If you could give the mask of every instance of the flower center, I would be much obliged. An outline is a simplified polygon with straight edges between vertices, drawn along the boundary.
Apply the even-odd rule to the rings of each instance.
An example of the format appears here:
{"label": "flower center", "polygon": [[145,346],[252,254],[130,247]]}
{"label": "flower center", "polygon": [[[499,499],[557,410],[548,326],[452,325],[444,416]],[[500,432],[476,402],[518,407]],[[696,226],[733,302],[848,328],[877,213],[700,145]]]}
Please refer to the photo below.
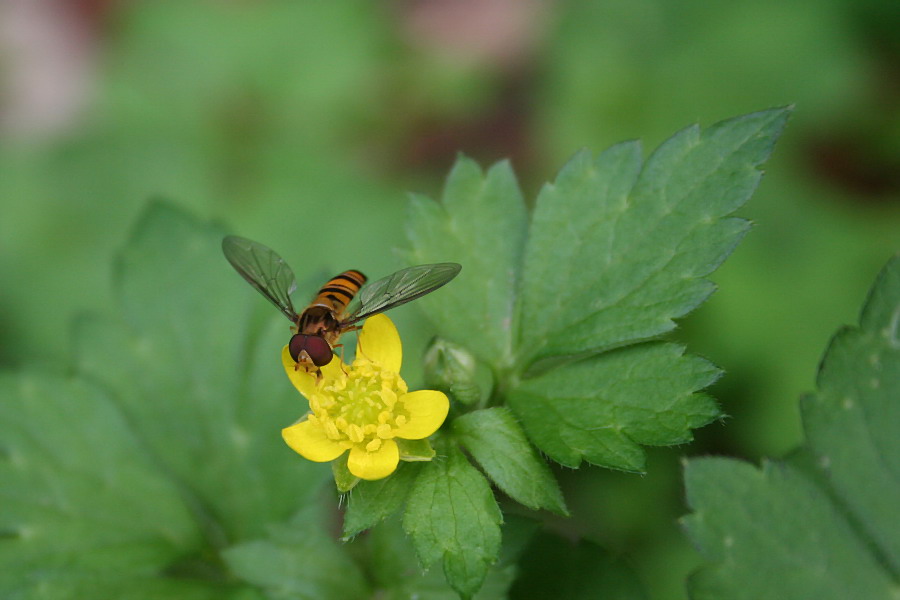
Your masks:
{"label": "flower center", "polygon": [[331,440],[345,442],[348,446],[363,445],[370,452],[378,451],[383,440],[393,438],[395,429],[408,421],[409,414],[397,399],[407,392],[407,386],[399,374],[382,370],[380,366],[365,359],[358,359],[337,377],[323,379],[318,382],[316,391],[310,399],[312,414],[308,417],[310,421],[317,421]]}

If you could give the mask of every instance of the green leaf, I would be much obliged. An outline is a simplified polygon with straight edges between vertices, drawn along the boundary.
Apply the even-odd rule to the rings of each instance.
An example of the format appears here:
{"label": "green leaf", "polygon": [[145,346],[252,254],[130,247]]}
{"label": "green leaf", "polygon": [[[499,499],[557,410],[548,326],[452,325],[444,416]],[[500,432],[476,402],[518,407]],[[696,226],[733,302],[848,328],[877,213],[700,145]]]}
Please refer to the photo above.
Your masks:
{"label": "green leaf", "polygon": [[348,454],[346,452],[331,462],[332,473],[337,491],[341,493],[348,492],[360,483],[361,479],[350,472],[348,465]]}
{"label": "green leaf", "polygon": [[787,109],[772,109],[718,123],[702,132],[695,125],[668,139],[641,167],[640,148],[635,142],[616,145],[593,160],[587,152],[580,153],[565,166],[553,184],[545,186],[537,200],[524,259],[519,345],[525,362],[557,355],[584,355],[660,335],[674,328],[673,319],[685,315],[707,298],[715,286],[704,278],[725,259],[749,227],[746,221],[727,217],[748,199],[761,177],[759,166],[768,156],[789,114]]}
{"label": "green leaf", "polygon": [[707,362],[683,356],[680,347],[647,345],[627,352],[619,349],[640,345],[673,329],[675,320],[698,306],[715,288],[706,278],[728,255],[747,230],[748,222],[729,216],[749,199],[761,176],[760,165],[768,158],[791,110],[782,107],[727,120],[707,128],[689,127],[667,141],[643,164],[637,142],[618,144],[594,158],[587,152],[578,153],[540,193],[525,237],[520,194],[505,162],[485,174],[462,158],[448,181],[442,205],[420,198],[414,198],[408,232],[415,260],[456,260],[464,265],[462,276],[429,306],[439,317],[442,335],[455,340],[493,369],[494,388],[486,403],[509,405],[534,444],[556,461],[576,467],[581,461],[631,471],[644,470],[643,445],[668,445],[689,442],[692,430],[721,415],[711,398],[696,392],[714,381],[718,372]]}
{"label": "green leaf", "polygon": [[400,509],[405,501],[418,473],[419,464],[405,464],[401,463],[395,473],[384,479],[373,481],[361,481],[351,492],[347,501],[347,508],[344,519],[343,534],[345,538],[350,538],[365,530],[374,526]]}
{"label": "green leaf", "polygon": [[[674,321],[699,305],[715,288],[705,277],[725,259],[749,227],[744,220],[728,217],[748,199],[761,177],[760,165],[769,155],[790,110],[774,109],[718,123],[702,132],[695,126],[676,134],[643,163],[637,143],[618,144],[595,159],[587,152],[579,153],[539,195],[530,223],[524,213],[522,197],[506,162],[484,173],[469,160],[460,159],[447,181],[442,204],[415,196],[407,228],[412,262],[456,260],[464,266],[458,282],[423,300],[423,306],[435,319],[441,334],[491,368],[493,387],[489,395],[465,397],[475,409],[506,404],[519,423],[506,412],[475,412],[452,420],[454,436],[502,490],[529,507],[565,508],[553,480],[518,428],[520,424],[537,449],[563,465],[577,467],[582,461],[628,471],[643,471],[645,460],[643,445],[671,445],[691,441],[691,431],[722,415],[712,399],[698,391],[714,382],[720,372],[705,360],[684,355],[681,346],[650,341],[674,328]],[[446,488],[425,503],[408,506],[406,523],[431,523],[424,518],[409,519],[425,506],[441,506],[446,513],[452,506]],[[415,543],[425,565],[439,554],[438,535],[419,536]],[[461,574],[444,564],[451,583]],[[478,588],[452,583],[460,591]],[[429,480],[422,473],[415,488]],[[429,364],[434,368],[440,363],[438,354]],[[447,517],[435,509],[433,518]]]}
{"label": "green leaf", "polygon": [[536,510],[544,508],[563,515],[568,514],[560,489],[551,471],[534,449],[511,413],[506,408],[497,407],[469,413],[453,420],[453,432],[460,443],[475,459],[497,486],[513,499],[528,507]]}
{"label": "green leaf", "polygon": [[521,261],[527,223],[527,215],[520,190],[509,163],[499,163],[485,173],[471,160],[461,156],[448,177],[441,204],[420,195],[412,197],[406,231],[413,246],[407,257],[413,263],[456,261],[463,265],[462,273],[449,285],[418,302],[445,337],[461,344],[478,357],[491,364],[511,360],[513,333],[510,319],[516,299],[518,267]]}
{"label": "green leaf", "polygon": [[711,384],[721,372],[706,360],[683,354],[682,346],[666,343],[646,343],[623,348],[549,371],[537,377],[521,381],[509,394],[509,405],[521,421],[530,438],[542,451],[564,466],[578,467],[582,459],[594,464],[638,473],[644,469],[645,454],[640,445],[670,445],[691,441],[691,429],[708,423],[721,415],[716,403],[708,396],[696,391]]}
{"label": "green leaf", "polygon": [[[412,598],[423,600],[459,600],[459,594],[451,588],[442,572],[438,569],[423,571],[419,568],[415,553],[401,527],[399,520],[391,518],[373,530],[366,538],[370,557],[369,562],[378,590],[378,597],[387,600],[406,600]],[[483,584],[473,598],[477,600],[499,600],[507,598],[508,592],[516,573],[516,560],[521,549],[514,547],[522,544],[521,535],[505,535],[500,560],[490,568]],[[505,534],[508,527],[504,526]]]}
{"label": "green leaf", "polygon": [[409,462],[431,461],[436,454],[428,439],[412,440],[397,438],[396,442],[398,446],[401,460]]}
{"label": "green leaf", "polygon": [[237,576],[264,589],[268,598],[282,599],[332,599],[339,600],[370,597],[362,573],[349,557],[321,527],[328,517],[314,508],[302,511],[288,524],[278,527],[272,527],[267,538],[246,542],[228,549],[223,554],[224,559]]}
{"label": "green leaf", "polygon": [[715,564],[699,571],[689,580],[693,599],[733,598],[738,599],[777,598],[786,600],[805,598],[829,599],[864,598],[894,598],[892,580],[827,495],[799,472],[789,466],[766,462],[760,470],[739,460],[708,458],[689,461],[685,475],[689,503],[695,512],[684,520],[688,532],[707,560]]}
{"label": "green leaf", "polygon": [[849,598],[895,598],[900,561],[900,417],[900,257],[894,257],[882,271],[863,310],[859,327],[841,329],[830,343],[818,377],[818,392],[800,404],[808,440],[799,453],[804,462],[764,463],[761,469],[736,460],[704,459],[691,461],[686,468],[686,486],[693,513],[684,519],[688,533],[711,564],[698,572],[690,582],[694,598]]}
{"label": "green leaf", "polygon": [[446,577],[451,586],[465,597],[470,597],[481,587],[490,566],[497,560],[501,540],[500,527],[502,517],[488,482],[454,445],[445,442],[436,450],[447,455],[445,459],[423,464],[408,498],[403,520],[403,528],[411,537],[420,561],[426,569],[440,559]]}
{"label": "green leaf", "polygon": [[260,598],[259,591],[246,582],[261,579],[243,567],[244,582],[227,571],[220,552],[229,546],[264,536],[272,524],[283,522],[314,494],[328,470],[300,459],[283,444],[278,431],[306,410],[305,403],[284,377],[278,353],[289,333],[266,306],[229,268],[220,254],[221,230],[195,221],[161,202],[150,205],[119,261],[116,282],[121,314],[80,319],[75,331],[75,376],[68,380],[44,371],[3,379],[0,427],[0,471],[4,482],[0,512],[0,555],[9,567],[0,576],[0,596],[59,598]]}
{"label": "green leaf", "polygon": [[900,573],[900,463],[900,257],[894,257],[881,272],[862,311],[859,328],[845,328],[835,336],[821,365],[817,381],[819,392],[805,399],[801,407],[809,448],[836,495],[848,509],[867,537],[876,544],[895,574]]}
{"label": "green leaf", "polygon": [[183,597],[213,597],[213,591],[186,581],[167,580],[164,573],[169,565],[201,544],[203,535],[179,486],[159,470],[109,396],[96,386],[40,371],[17,375],[0,375],[0,480],[4,481],[0,495],[0,561],[4,566],[0,575],[0,596],[63,598],[96,597],[133,597],[144,588],[148,598]]}
{"label": "green leaf", "polygon": [[[302,397],[289,384],[280,365],[279,351],[289,338],[288,324],[234,273],[221,255],[221,228],[195,221],[164,203],[151,203],[136,227],[131,240],[118,259],[114,285],[121,306],[121,318],[84,318],[77,324],[75,354],[77,370],[107,386],[150,455],[188,490],[208,525],[230,540],[263,535],[267,523],[288,518],[299,504],[310,498],[328,470],[307,462],[288,449],[279,437],[280,429],[293,422],[308,409]],[[255,314],[269,317],[261,328]]]}

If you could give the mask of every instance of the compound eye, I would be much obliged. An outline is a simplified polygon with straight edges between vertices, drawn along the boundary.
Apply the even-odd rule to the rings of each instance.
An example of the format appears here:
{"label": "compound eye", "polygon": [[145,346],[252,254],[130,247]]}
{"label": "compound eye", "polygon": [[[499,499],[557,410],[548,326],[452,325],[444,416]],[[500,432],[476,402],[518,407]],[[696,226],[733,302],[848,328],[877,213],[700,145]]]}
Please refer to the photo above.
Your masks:
{"label": "compound eye", "polygon": [[296,334],[291,337],[288,345],[289,353],[295,362],[299,362],[300,352],[306,349],[306,341],[309,336],[302,334]]}
{"label": "compound eye", "polygon": [[322,337],[312,335],[307,338],[305,350],[312,360],[316,367],[321,367],[327,365],[333,359],[333,352],[331,347]]}
{"label": "compound eye", "polygon": [[327,364],[332,360],[333,354],[331,347],[321,336],[301,334],[296,334],[289,340],[289,352],[291,356],[296,362],[300,362],[301,353],[305,352],[306,354],[316,367],[321,367]]}

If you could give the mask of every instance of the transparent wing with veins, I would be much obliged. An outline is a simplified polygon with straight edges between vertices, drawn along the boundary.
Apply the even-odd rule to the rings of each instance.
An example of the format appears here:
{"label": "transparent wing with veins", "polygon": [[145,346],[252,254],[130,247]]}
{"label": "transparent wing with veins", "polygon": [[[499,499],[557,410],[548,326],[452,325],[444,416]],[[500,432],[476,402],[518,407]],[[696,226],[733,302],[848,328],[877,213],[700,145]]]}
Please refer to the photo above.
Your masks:
{"label": "transparent wing with veins", "polygon": [[296,279],[292,270],[280,256],[265,245],[237,236],[226,236],[222,242],[223,252],[228,261],[241,276],[279,309],[290,320],[296,324],[298,316],[290,297],[296,287]]}
{"label": "transparent wing with veins", "polygon": [[404,269],[364,286],[358,294],[351,308],[348,318],[342,321],[341,326],[349,326],[374,314],[381,313],[432,292],[452,280],[461,271],[461,265],[454,263],[439,263],[414,266]]}

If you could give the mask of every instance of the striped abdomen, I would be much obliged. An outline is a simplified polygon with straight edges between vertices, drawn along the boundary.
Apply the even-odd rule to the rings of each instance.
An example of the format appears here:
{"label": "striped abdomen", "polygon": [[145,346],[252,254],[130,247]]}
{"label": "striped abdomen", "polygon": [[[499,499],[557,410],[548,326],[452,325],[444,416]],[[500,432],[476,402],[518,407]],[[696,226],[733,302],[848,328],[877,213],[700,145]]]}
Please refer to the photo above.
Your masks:
{"label": "striped abdomen", "polygon": [[301,313],[298,325],[299,333],[324,336],[329,343],[333,344],[340,335],[338,330],[339,318],[367,279],[364,274],[356,270],[348,270],[334,277],[321,287],[311,304]]}
{"label": "striped abdomen", "polygon": [[352,300],[362,286],[367,280],[366,276],[358,270],[347,270],[333,278],[320,288],[312,304],[330,305],[336,314],[340,314]]}

